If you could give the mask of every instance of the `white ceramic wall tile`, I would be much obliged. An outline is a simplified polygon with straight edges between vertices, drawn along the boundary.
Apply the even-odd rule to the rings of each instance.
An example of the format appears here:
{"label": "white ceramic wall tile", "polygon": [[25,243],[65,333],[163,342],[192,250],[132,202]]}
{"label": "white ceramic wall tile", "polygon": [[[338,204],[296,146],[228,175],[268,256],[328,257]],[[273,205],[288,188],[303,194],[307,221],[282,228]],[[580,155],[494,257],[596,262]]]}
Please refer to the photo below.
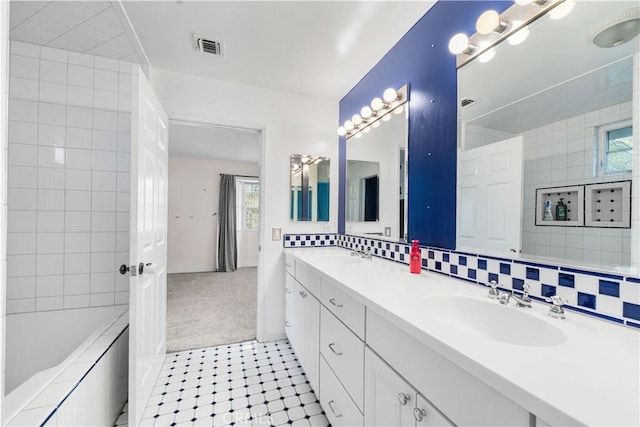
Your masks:
{"label": "white ceramic wall tile", "polygon": [[59,254],[64,252],[64,244],[65,242],[64,233],[46,233],[39,232],[37,235],[37,242],[36,253],[41,254]]}
{"label": "white ceramic wall tile", "polygon": [[19,122],[10,121],[9,123],[8,134],[9,144],[37,144],[38,134],[38,128],[35,123]]}
{"label": "white ceramic wall tile", "polygon": [[39,87],[38,80],[33,79],[29,79],[17,77],[10,77],[10,83],[11,91],[9,95],[11,98],[15,98],[27,100],[37,101],[39,96]]}
{"label": "white ceramic wall tile", "polygon": [[67,169],[65,179],[66,177],[66,190],[91,190],[91,171],[87,170],[79,170]]}
{"label": "white ceramic wall tile", "polygon": [[64,295],[82,295],[90,293],[90,274],[68,274],[64,276]]}
{"label": "white ceramic wall tile", "polygon": [[93,89],[89,87],[73,86],[69,85],[67,89],[67,102],[71,105],[92,108],[93,106]]}
{"label": "white ceramic wall tile", "polygon": [[93,135],[93,141],[92,148],[96,150],[111,151],[117,151],[118,145],[118,136],[117,132],[100,130],[94,130]]}
{"label": "white ceramic wall tile", "polygon": [[36,311],[63,310],[63,296],[56,296],[54,297],[40,297],[36,298]]}
{"label": "white ceramic wall tile", "polygon": [[6,298],[9,300],[15,299],[19,299],[36,298],[36,281],[34,276],[30,276],[28,277],[19,277],[11,278],[7,279],[7,289]]}
{"label": "white ceramic wall tile", "polygon": [[38,103],[34,101],[23,100],[19,99],[10,99],[9,104],[8,116],[10,121],[18,121],[23,122],[38,123]]}
{"label": "white ceramic wall tile", "polygon": [[65,169],[39,168],[37,175],[37,184],[39,188],[44,189],[54,189],[63,190],[65,187]]}
{"label": "white ceramic wall tile", "polygon": [[37,228],[38,232],[65,232],[65,221],[64,223],[65,213],[63,212],[54,212],[39,211],[37,214]]}
{"label": "white ceramic wall tile", "polygon": [[39,79],[40,68],[39,63],[40,63],[39,59],[15,55],[11,55],[10,60],[10,76],[20,77],[25,78],[37,80]]}
{"label": "white ceramic wall tile", "polygon": [[36,212],[32,211],[8,211],[8,226],[7,228],[13,232],[35,232],[36,230],[37,216]]}
{"label": "white ceramic wall tile", "polygon": [[72,148],[90,150],[92,147],[92,131],[89,129],[70,127],[66,128],[66,145],[68,148]]}
{"label": "white ceramic wall tile", "polygon": [[82,66],[70,64],[68,67],[68,81],[69,85],[80,86],[91,88],[93,87],[94,79],[93,72],[93,68],[89,67]]}
{"label": "white ceramic wall tile", "polygon": [[64,295],[64,275],[51,275],[49,276],[40,276],[36,277],[36,295],[38,298],[43,297],[61,296]]}
{"label": "white ceramic wall tile", "polygon": [[75,212],[67,211],[64,215],[64,224],[66,232],[87,232],[91,231],[91,216],[90,212]]}
{"label": "white ceramic wall tile", "polygon": [[37,188],[38,184],[38,176],[36,167],[14,166],[9,166],[8,171],[8,188]]}

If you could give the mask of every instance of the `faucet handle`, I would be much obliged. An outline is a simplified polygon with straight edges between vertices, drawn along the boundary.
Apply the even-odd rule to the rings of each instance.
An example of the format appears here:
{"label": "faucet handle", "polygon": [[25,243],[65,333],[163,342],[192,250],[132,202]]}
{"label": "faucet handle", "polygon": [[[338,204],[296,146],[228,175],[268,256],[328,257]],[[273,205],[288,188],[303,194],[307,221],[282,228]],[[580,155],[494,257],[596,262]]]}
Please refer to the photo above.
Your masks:
{"label": "faucet handle", "polygon": [[523,283],[523,292],[525,296],[529,294],[530,289],[530,285],[525,283],[524,285]]}
{"label": "faucet handle", "polygon": [[568,302],[568,300],[557,295],[554,295],[550,297],[545,297],[546,301],[551,303],[555,306],[562,306]]}
{"label": "faucet handle", "polygon": [[493,280],[489,282],[489,284],[490,288],[488,297],[492,299],[496,299],[500,298],[500,293],[498,289],[498,283],[494,280]]}
{"label": "faucet handle", "polygon": [[491,280],[489,283],[490,288],[496,290],[498,286],[498,284],[495,280]]}

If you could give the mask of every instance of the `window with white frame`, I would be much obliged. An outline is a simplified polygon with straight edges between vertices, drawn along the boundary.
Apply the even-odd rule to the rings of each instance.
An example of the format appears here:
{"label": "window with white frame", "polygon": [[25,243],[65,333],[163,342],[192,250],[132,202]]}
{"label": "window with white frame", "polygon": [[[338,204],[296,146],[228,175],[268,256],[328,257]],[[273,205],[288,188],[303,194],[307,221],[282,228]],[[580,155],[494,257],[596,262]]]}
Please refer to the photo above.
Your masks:
{"label": "window with white frame", "polygon": [[632,171],[633,149],[633,129],[630,121],[624,121],[604,126],[599,127],[599,167],[601,175],[627,173]]}
{"label": "window with white frame", "polygon": [[259,181],[251,179],[236,179],[236,197],[237,219],[237,227],[238,231],[244,231],[257,230],[259,221]]}

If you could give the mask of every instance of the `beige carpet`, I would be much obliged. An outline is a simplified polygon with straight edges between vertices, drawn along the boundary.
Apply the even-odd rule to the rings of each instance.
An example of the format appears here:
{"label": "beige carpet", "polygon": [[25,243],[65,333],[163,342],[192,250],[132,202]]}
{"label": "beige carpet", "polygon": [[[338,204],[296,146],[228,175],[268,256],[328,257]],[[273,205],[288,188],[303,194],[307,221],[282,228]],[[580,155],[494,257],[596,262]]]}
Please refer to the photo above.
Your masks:
{"label": "beige carpet", "polygon": [[256,268],[242,268],[233,272],[168,274],[167,327],[167,353],[190,349],[202,348],[256,339],[256,289],[257,283]]}

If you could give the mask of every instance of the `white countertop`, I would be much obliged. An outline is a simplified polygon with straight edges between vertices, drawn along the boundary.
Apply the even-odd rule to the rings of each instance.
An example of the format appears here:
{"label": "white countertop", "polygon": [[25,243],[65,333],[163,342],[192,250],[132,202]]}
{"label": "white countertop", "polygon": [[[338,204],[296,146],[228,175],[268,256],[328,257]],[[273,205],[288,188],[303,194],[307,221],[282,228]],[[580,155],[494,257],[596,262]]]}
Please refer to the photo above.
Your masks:
{"label": "white countertop", "polygon": [[567,309],[565,320],[548,318],[548,304],[534,302],[533,308],[518,308],[513,304],[505,309],[522,310],[561,329],[567,336],[566,342],[553,346],[523,346],[500,342],[470,332],[425,314],[424,299],[431,296],[454,295],[487,299],[488,288],[437,274],[423,271],[421,275],[409,274],[409,266],[377,258],[356,264],[338,266],[322,258],[327,255],[350,254],[349,250],[338,248],[286,249],[286,253],[318,269],[322,274],[341,283],[345,291],[385,318],[532,413],[554,425],[625,426],[640,426],[640,331],[593,318]]}

